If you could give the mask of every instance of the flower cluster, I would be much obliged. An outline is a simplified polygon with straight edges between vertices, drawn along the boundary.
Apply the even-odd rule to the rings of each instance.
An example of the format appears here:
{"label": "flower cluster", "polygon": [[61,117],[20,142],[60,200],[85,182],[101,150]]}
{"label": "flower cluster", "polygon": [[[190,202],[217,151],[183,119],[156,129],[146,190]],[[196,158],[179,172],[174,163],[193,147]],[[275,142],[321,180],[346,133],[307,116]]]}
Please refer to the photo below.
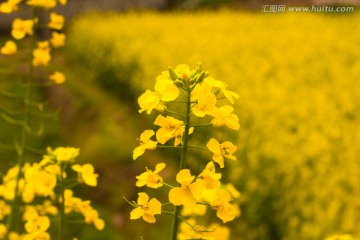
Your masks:
{"label": "flower cluster", "polygon": [[[20,234],[12,231],[9,234],[14,236],[17,235],[21,237],[20,239],[50,239],[50,234],[46,231],[50,229],[51,221],[55,221],[59,216],[61,206],[64,206],[64,213],[67,214],[74,212],[80,213],[84,218],[85,223],[94,225],[96,229],[101,230],[105,227],[104,221],[99,216],[97,211],[91,207],[90,202],[73,196],[73,192],[70,188],[80,183],[84,183],[89,186],[96,186],[97,182],[98,174],[93,172],[93,166],[90,164],[79,165],[74,162],[79,153],[79,149],[70,147],[59,147],[54,150],[48,148],[47,153],[40,162],[31,164],[26,163],[20,172],[18,166],[9,169],[2,179],[2,183],[0,186],[0,206],[1,212],[0,219],[1,223],[10,214],[11,208],[10,202],[14,200],[15,192],[20,195],[25,209],[22,215],[22,220],[24,224],[25,233]],[[0,224],[0,238],[4,237],[8,230],[4,224]],[[78,178],[67,177],[75,174],[78,175]],[[73,173],[66,171],[71,166]],[[19,186],[16,190],[16,181],[19,181]],[[22,177],[18,180],[20,173]],[[63,193],[58,192],[62,189]]]}
{"label": "flower cluster", "polygon": [[[164,180],[160,173],[166,169],[166,164],[162,162],[157,164],[154,171],[149,169],[137,176],[136,187],[144,186],[157,189],[166,186],[170,188],[166,202],[161,203],[158,199],[149,197],[145,192],[140,192],[137,202],[130,203],[135,208],[130,215],[131,220],[141,218],[150,223],[156,223],[155,215],[163,213],[173,215],[174,223],[172,233],[173,239],[181,235],[181,239],[189,238],[204,239],[220,239],[224,240],[229,238],[229,230],[224,226],[219,226],[215,223],[207,227],[196,224],[196,216],[204,216],[208,208],[213,210],[220,220],[224,223],[234,220],[240,213],[236,200],[241,195],[231,184],[226,186],[221,181],[222,175],[216,167],[225,168],[225,159],[236,160],[235,152],[237,148],[234,144],[228,141],[221,142],[211,137],[205,146],[194,146],[189,144],[189,138],[196,133],[196,129],[204,126],[225,127],[235,130],[240,128],[238,116],[234,114],[232,105],[239,96],[234,92],[230,91],[225,83],[210,77],[208,72],[202,70],[201,63],[192,71],[188,66],[183,64],[162,72],[156,79],[154,91],[148,89],[137,99],[140,107],[139,112],[150,114],[155,111],[159,112],[154,122],[158,130],[146,130],[139,136],[140,145],[133,150],[133,160],[144,154],[146,150],[153,150],[165,147],[181,151],[180,167],[175,179],[178,185],[174,186]],[[195,174],[196,170],[189,169],[186,162],[189,149],[198,149],[210,152],[212,156],[199,173]],[[163,205],[172,205],[173,211],[164,211]],[[180,228],[181,233],[178,234],[178,219],[182,221]]]}
{"label": "flower cluster", "polygon": [[[11,34],[13,40],[8,40],[0,49],[0,53],[4,55],[15,55],[22,49],[18,49],[19,41],[24,39],[28,36],[33,37],[37,28],[47,28],[51,31],[51,35],[50,39],[38,41],[34,42],[35,45],[31,47],[32,49],[32,63],[33,67],[48,66],[51,59],[51,50],[57,48],[62,47],[65,43],[66,35],[61,32],[64,26],[65,18],[61,15],[54,12],[49,13],[49,21],[45,24],[40,24],[37,16],[36,15],[39,9],[49,10],[57,6],[57,0],[28,0],[24,1],[26,5],[32,8],[33,12],[33,18],[27,19],[16,18],[13,20]],[[18,10],[22,0],[8,0],[0,4],[0,13],[9,14]],[[65,82],[66,77],[62,72],[56,71],[49,75],[48,80],[55,84],[61,84]],[[59,0],[61,5],[66,5],[67,1],[65,0]]]}
{"label": "flower cluster", "polygon": [[[9,72],[10,85],[15,84],[10,88],[14,91],[5,92],[5,96],[14,101],[11,106],[22,106],[11,110],[0,108],[0,118],[14,127],[14,146],[1,143],[1,146],[5,146],[17,154],[17,163],[4,174],[0,183],[0,239],[11,240],[44,240],[51,239],[55,228],[59,240],[65,239],[65,226],[68,214],[74,215],[79,214],[83,215],[83,220],[77,221],[93,225],[96,229],[101,230],[105,227],[105,221],[99,217],[98,212],[91,206],[90,201],[75,197],[72,188],[80,183],[93,187],[97,186],[98,175],[91,164],[75,164],[75,160],[79,154],[79,149],[70,147],[59,147],[55,149],[48,148],[41,161],[29,161],[28,152],[39,153],[44,153],[33,145],[32,137],[41,136],[44,128],[44,119],[54,118],[57,114],[44,112],[44,101],[36,93],[39,89],[49,85],[65,83],[65,75],[58,71],[49,74],[42,70],[49,65],[52,58],[51,53],[53,49],[63,46],[66,38],[65,34],[61,32],[64,26],[64,17],[54,12],[50,12],[47,22],[41,23],[38,17],[41,11],[47,13],[57,6],[58,0],[8,0],[0,4],[0,13],[8,14],[23,8],[31,11],[31,18],[27,19],[15,18],[12,23],[11,35],[13,39],[6,42],[0,49],[0,55],[19,55],[15,59],[29,63],[26,72]],[[50,31],[50,39],[40,39],[36,34],[39,30]],[[49,75],[45,81],[35,78],[40,73]],[[59,0],[60,5],[65,5],[67,0]],[[21,79],[21,84],[13,83]],[[42,17],[47,15],[41,13]]]}
{"label": "flower cluster", "polygon": [[[331,233],[350,233],[355,237],[360,238],[359,220],[360,216],[360,177],[360,145],[354,143],[360,140],[360,118],[358,77],[360,68],[360,44],[350,44],[360,42],[360,16],[359,11],[344,17],[338,15],[331,18],[309,13],[280,15],[272,19],[265,15],[226,10],[222,11],[200,11],[196,13],[152,13],[102,14],[80,17],[74,23],[68,43],[74,53],[82,60],[90,77],[99,75],[98,61],[102,62],[122,79],[123,71],[118,71],[119,66],[130,66],[125,69],[133,74],[124,80],[134,89],[153,89],[153,76],[157,76],[158,70],[169,64],[191,61],[201,58],[206,59],[207,68],[222,77],[241,98],[241,105],[233,109],[242,124],[238,137],[238,148],[242,161],[224,169],[230,181],[240,188],[244,201],[242,216],[232,228],[232,234],[247,240],[268,239],[276,232],[281,239],[323,239]],[[112,50],[109,55],[103,55],[103,45]],[[131,63],[135,61],[142,67],[134,69]],[[301,29],[292,27],[299,22],[303,25]],[[144,32],[144,22],[150,23]],[[89,38],[86,45],[81,43]],[[339,32],[345,33],[339,38]],[[319,26],[314,32],[314,25]]]}
{"label": "flower cluster", "polygon": [[333,235],[329,237],[328,237],[324,240],[357,240],[357,238],[355,238],[348,234],[336,234],[334,235]]}

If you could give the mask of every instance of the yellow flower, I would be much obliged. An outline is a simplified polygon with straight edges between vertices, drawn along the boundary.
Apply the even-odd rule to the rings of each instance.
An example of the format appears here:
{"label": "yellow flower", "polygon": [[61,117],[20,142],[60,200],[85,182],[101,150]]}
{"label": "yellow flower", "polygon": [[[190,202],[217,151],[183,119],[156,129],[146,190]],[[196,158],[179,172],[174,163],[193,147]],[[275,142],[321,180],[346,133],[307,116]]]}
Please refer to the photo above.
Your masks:
{"label": "yellow flower", "polygon": [[236,157],[232,155],[234,154],[234,153],[237,149],[237,147],[230,142],[224,142],[220,144],[216,139],[212,138],[211,138],[207,144],[206,146],[213,154],[213,161],[217,162],[221,168],[224,168],[224,157],[232,160],[236,160]]}
{"label": "yellow flower", "polygon": [[15,18],[12,25],[12,33],[11,31],[12,36],[16,39],[20,39],[24,38],[26,34],[31,35],[33,34],[33,24],[34,24],[32,20],[23,20],[19,18]]}
{"label": "yellow flower", "polygon": [[230,103],[234,104],[234,98],[239,98],[239,96],[237,93],[227,90],[227,84],[226,84],[223,82],[210,77],[208,77],[204,79],[204,82],[214,87],[216,87],[220,89],[224,95],[228,100]]}
{"label": "yellow flower", "polygon": [[208,191],[208,193],[206,201],[210,202],[210,206],[217,211],[217,217],[218,217],[225,223],[229,221],[231,221],[237,216],[240,214],[239,209],[237,206],[230,204],[231,199],[232,201],[231,195],[225,190],[221,189],[217,189],[213,191]]}
{"label": "yellow flower", "polygon": [[23,0],[9,0],[6,2],[4,2],[0,4],[0,13],[6,13],[8,14],[13,12],[17,10],[18,10],[18,4]]}
{"label": "yellow flower", "polygon": [[14,232],[10,232],[9,235],[9,240],[22,240],[22,239],[19,235],[18,233]]}
{"label": "yellow flower", "polygon": [[[185,222],[182,222],[179,227],[180,231],[179,235],[179,239],[193,239],[214,240],[228,240],[230,236],[230,231],[227,227],[216,224],[212,224],[207,228],[203,226],[199,225],[196,225],[196,222],[192,217]],[[191,226],[188,225],[190,224]],[[190,227],[193,226],[195,227]]]}
{"label": "yellow flower", "polygon": [[53,150],[50,148],[47,149],[49,155],[54,156],[57,162],[65,162],[70,161],[77,157],[79,154],[80,149],[79,148],[67,147],[59,147],[54,150]]}
{"label": "yellow flower", "polygon": [[161,204],[156,198],[152,198],[149,202],[149,197],[146,193],[142,192],[137,194],[139,195],[137,202],[138,207],[133,210],[130,214],[130,219],[137,219],[141,217],[147,222],[151,223],[155,223],[156,221],[154,215],[159,214],[161,214]]}
{"label": "yellow flower", "polygon": [[66,78],[64,74],[60,72],[56,71],[51,75],[49,76],[49,80],[53,81],[56,84],[61,84],[65,82]]}
{"label": "yellow flower", "polygon": [[232,183],[227,183],[225,186],[225,188],[230,194],[234,199],[236,199],[240,198],[241,194],[235,187]]}
{"label": "yellow flower", "polygon": [[200,173],[199,178],[201,178],[206,188],[211,189],[219,188],[221,185],[220,181],[221,177],[221,173],[216,173],[215,171],[215,167],[213,162],[209,162],[204,170]]}
{"label": "yellow flower", "polygon": [[149,139],[156,133],[152,130],[145,130],[140,136],[140,146],[136,147],[133,152],[133,158],[134,160],[138,158],[139,156],[143,155],[146,149],[151,150],[152,150],[156,149],[157,143],[156,141],[153,141]]}
{"label": "yellow flower", "polygon": [[104,229],[105,225],[105,223],[103,219],[99,218],[99,213],[88,204],[84,204],[80,209],[82,210],[80,210],[82,214],[85,218],[85,223],[94,225],[96,229],[100,231]]}
{"label": "yellow flower", "polygon": [[0,200],[0,221],[2,221],[6,215],[8,215],[10,212],[10,206],[6,204],[6,202],[2,200]]}
{"label": "yellow flower", "polygon": [[25,183],[22,195],[23,201],[27,203],[31,202],[34,199],[35,195],[40,196],[54,196],[54,189],[57,183],[57,178],[56,174],[53,174],[46,171],[46,169],[41,168],[38,164],[34,164],[24,169],[24,175]]}
{"label": "yellow flower", "polygon": [[56,0],[28,0],[26,3],[28,4],[26,5],[41,7],[48,9],[50,8],[54,8],[56,5]]}
{"label": "yellow flower", "polygon": [[39,216],[38,213],[34,207],[28,207],[25,211],[23,217],[26,222],[24,226],[27,233],[41,232],[45,232],[50,226],[50,221],[48,217],[46,216]]}
{"label": "yellow flower", "polygon": [[33,66],[39,66],[43,65],[44,66],[48,65],[48,64],[51,59],[49,43],[48,41],[44,41],[42,42],[38,42],[38,46],[33,52]]}
{"label": "yellow flower", "polygon": [[67,4],[67,0],[59,0],[59,3],[62,5],[66,5]]}
{"label": "yellow flower", "polygon": [[180,64],[176,66],[174,70],[178,77],[179,78],[181,79],[188,78],[190,74],[190,67],[186,64]]}
{"label": "yellow flower", "polygon": [[146,90],[138,99],[138,103],[141,108],[139,111],[140,113],[146,110],[147,114],[150,114],[153,109],[158,109],[156,110],[163,111],[165,108],[163,102],[167,102],[175,100],[178,97],[179,93],[179,89],[174,85],[172,80],[170,80],[168,76],[167,76],[163,73],[163,74],[158,76],[156,81],[155,88],[155,92],[149,91],[151,90]]}
{"label": "yellow flower", "polygon": [[207,210],[207,206],[202,204],[198,204],[194,206],[196,207],[190,208],[186,208],[185,206],[183,207],[181,215],[184,216],[195,216],[193,215],[204,216],[206,214]]}
{"label": "yellow flower", "polygon": [[162,177],[157,174],[164,169],[166,165],[165,163],[160,163],[156,165],[155,170],[154,172],[146,168],[146,172],[143,173],[138,176],[136,176],[137,181],[136,184],[137,187],[141,187],[145,185],[151,188],[158,188],[162,186]]}
{"label": "yellow flower", "polygon": [[73,191],[69,189],[65,189],[64,195],[65,203],[64,201],[65,207],[65,213],[67,214],[73,211],[75,211],[80,212],[80,207],[82,204],[82,203],[81,199],[73,196]]}
{"label": "yellow flower", "polygon": [[326,238],[325,240],[359,240],[354,238],[351,235],[347,234],[337,234]]}
{"label": "yellow flower", "polygon": [[5,55],[11,55],[16,54],[17,50],[17,47],[14,41],[7,41],[4,46],[4,47],[1,48],[0,52]]}
{"label": "yellow flower", "polygon": [[212,123],[214,127],[226,126],[237,131],[240,127],[238,116],[233,113],[232,113],[234,109],[230,106],[229,105],[225,105],[215,109],[209,114],[215,118],[210,122]]}
{"label": "yellow flower", "polygon": [[[174,146],[178,146],[182,141],[183,136],[185,129],[184,122],[173,117],[169,116],[165,117],[161,115],[159,115],[155,120],[154,124],[161,127],[157,130],[156,135],[157,141],[162,144],[164,144],[169,140],[175,137]],[[189,134],[193,133],[194,128],[190,128],[189,130]]]}
{"label": "yellow flower", "polygon": [[79,173],[80,180],[86,184],[93,187],[97,186],[97,182],[98,174],[95,174],[94,171],[94,167],[90,164],[78,165],[76,164],[72,166],[72,168],[73,170]]}
{"label": "yellow flower", "polygon": [[208,229],[213,230],[213,234],[212,234],[214,238],[212,239],[217,240],[226,240],[230,239],[230,230],[227,226],[218,224],[216,223],[212,223],[208,228]]}
{"label": "yellow flower", "polygon": [[[3,182],[1,186],[0,184],[0,197],[1,195],[4,199],[9,201],[14,199],[15,194],[16,182],[17,176],[19,172],[19,168],[18,166],[14,166],[8,170],[5,176],[3,176]],[[22,179],[20,179],[19,186],[20,191],[23,188],[24,184],[24,180]]]}
{"label": "yellow flower", "polygon": [[192,183],[196,176],[192,176],[189,169],[183,169],[176,175],[176,179],[178,183],[182,186],[172,188],[169,193],[169,200],[174,206],[184,205],[184,207],[191,209],[195,207],[196,203],[196,199],[193,193],[194,189],[194,183]]}
{"label": "yellow flower", "polygon": [[46,200],[41,204],[43,205],[38,205],[36,206],[36,210],[38,211],[40,215],[45,215],[49,214],[52,215],[56,215],[58,214],[58,210],[56,206],[54,206],[52,202],[50,200]]}
{"label": "yellow flower", "polygon": [[198,101],[192,109],[192,112],[198,117],[203,117],[206,115],[210,114],[216,108],[215,106],[217,101],[214,93],[212,93],[212,86],[206,83],[202,83],[197,85],[196,86],[192,92],[192,101]]}
{"label": "yellow flower", "polygon": [[64,20],[64,16],[54,13],[51,13],[50,16],[50,22],[48,23],[48,27],[56,30],[61,30],[63,28],[65,19]]}
{"label": "yellow flower", "polygon": [[66,35],[62,33],[54,32],[52,32],[52,36],[50,40],[51,45],[55,48],[57,48],[63,46],[65,43]]}
{"label": "yellow flower", "polygon": [[51,240],[50,234],[47,232],[37,231],[35,232],[29,233],[21,236],[21,240]]}
{"label": "yellow flower", "polygon": [[7,232],[7,229],[5,225],[4,224],[0,224],[0,239],[3,239],[5,236]]}

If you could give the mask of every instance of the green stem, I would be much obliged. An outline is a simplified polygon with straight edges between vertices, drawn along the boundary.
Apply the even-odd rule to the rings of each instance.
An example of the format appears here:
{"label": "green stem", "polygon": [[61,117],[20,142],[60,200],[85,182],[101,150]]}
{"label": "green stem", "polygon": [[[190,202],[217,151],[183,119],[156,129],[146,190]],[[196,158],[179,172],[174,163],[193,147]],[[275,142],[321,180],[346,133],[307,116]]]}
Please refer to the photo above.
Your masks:
{"label": "green stem", "polygon": [[164,145],[157,145],[157,148],[161,148],[176,149],[183,149],[183,147],[182,146],[178,146]]}
{"label": "green stem", "polygon": [[175,188],[169,184],[165,183],[166,182],[161,182],[162,184],[172,189],[173,188]]}
{"label": "green stem", "polygon": [[[11,212],[8,217],[7,222],[7,228],[8,230],[4,238],[6,240],[9,238],[10,231],[16,230],[14,225],[19,222],[16,218],[20,218],[19,214],[18,204],[20,200],[20,195],[18,194],[19,188],[19,183],[22,176],[21,171],[23,167],[24,163],[24,152],[26,144],[27,138],[27,133],[26,126],[28,125],[29,119],[30,107],[28,103],[31,101],[32,90],[32,86],[34,75],[34,68],[32,63],[33,59],[32,53],[35,48],[35,35],[32,35],[31,39],[29,59],[28,63],[29,69],[28,74],[28,78],[25,85],[25,92],[23,102],[24,100],[24,114],[22,122],[25,124],[21,125],[20,141],[19,146],[17,149],[17,153],[18,157],[17,162],[17,166],[19,167],[19,171],[16,178],[16,183],[14,193],[14,198],[11,204]],[[36,8],[32,7],[32,19],[34,20],[36,17]],[[35,29],[35,23],[33,29]]]}
{"label": "green stem", "polygon": [[200,146],[190,146],[189,144],[188,148],[197,149],[204,150],[208,150],[208,148]]}
{"label": "green stem", "polygon": [[201,124],[196,124],[189,126],[191,127],[195,127],[208,126],[212,126],[212,123],[205,123]]}
{"label": "green stem", "polygon": [[180,116],[180,117],[184,118],[187,116],[184,116],[184,115],[170,110],[166,109],[165,108],[165,112],[172,114],[176,116]]}
{"label": "green stem", "polygon": [[65,190],[63,178],[64,170],[64,168],[66,165],[62,166],[61,165],[61,169],[59,179],[60,192],[58,201],[60,205],[59,206],[59,217],[58,234],[58,240],[62,240],[63,238],[63,232],[65,221]]}
{"label": "green stem", "polygon": [[[189,133],[190,125],[190,119],[191,101],[190,97],[191,97],[190,87],[188,86],[186,90],[186,99],[187,99],[186,103],[185,124],[185,128],[183,138],[183,143],[182,147],[180,163],[179,167],[179,171],[185,168],[186,164],[188,144]],[[174,214],[172,226],[171,236],[171,240],[176,240],[177,238],[178,233],[178,229],[180,213],[180,206],[176,206],[174,210]]]}

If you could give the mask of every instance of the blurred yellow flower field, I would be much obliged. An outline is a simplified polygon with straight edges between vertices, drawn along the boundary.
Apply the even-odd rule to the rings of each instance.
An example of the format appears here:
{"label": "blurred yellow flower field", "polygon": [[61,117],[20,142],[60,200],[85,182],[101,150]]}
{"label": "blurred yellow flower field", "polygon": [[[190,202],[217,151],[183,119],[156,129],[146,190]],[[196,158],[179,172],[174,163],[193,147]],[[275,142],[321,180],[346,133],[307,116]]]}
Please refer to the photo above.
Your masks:
{"label": "blurred yellow flower field", "polygon": [[[161,13],[91,14],[80,17],[73,23],[68,36],[68,49],[81,64],[87,74],[82,78],[83,84],[98,84],[111,94],[123,100],[130,95],[138,95],[146,89],[152,89],[154,79],[160,74],[159,70],[185,63],[196,65],[199,61],[215,76],[224,81],[240,97],[235,101],[236,113],[239,118],[240,130],[238,135],[232,135],[233,140],[237,140],[236,161],[227,161],[229,169],[226,176],[242,193],[241,217],[229,225],[233,228],[230,239],[280,239],[284,240],[305,239],[316,240],[325,238],[333,234],[349,234],[360,237],[360,205],[360,103],[360,37],[359,14],[316,14],[296,13],[274,14],[248,13],[223,10],[218,12],[178,13]],[[156,96],[150,104],[144,103],[143,112],[158,107]]]}

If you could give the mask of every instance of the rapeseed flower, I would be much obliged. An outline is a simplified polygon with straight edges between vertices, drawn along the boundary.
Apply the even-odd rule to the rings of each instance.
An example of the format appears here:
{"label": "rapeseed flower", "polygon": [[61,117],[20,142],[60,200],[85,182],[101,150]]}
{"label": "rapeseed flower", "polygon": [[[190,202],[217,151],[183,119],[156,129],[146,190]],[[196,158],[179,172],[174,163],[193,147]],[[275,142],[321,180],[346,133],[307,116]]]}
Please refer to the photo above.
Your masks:
{"label": "rapeseed flower", "polygon": [[99,213],[88,204],[85,204],[83,208],[81,208],[81,212],[85,219],[85,223],[94,225],[96,229],[100,231],[104,229],[105,225],[105,223],[103,219],[99,218]]}
{"label": "rapeseed flower", "polygon": [[33,34],[33,27],[34,23],[33,20],[23,20],[19,18],[15,18],[12,25],[12,29],[11,33],[14,38],[19,40],[20,39],[24,38],[26,34],[31,35]]}
{"label": "rapeseed flower", "polygon": [[213,109],[210,114],[215,118],[210,122],[214,125],[212,126],[216,127],[225,126],[231,129],[238,130],[240,127],[239,120],[238,116],[233,113],[234,108],[228,105],[225,105],[218,108]]}
{"label": "rapeseed flower", "polygon": [[353,238],[350,234],[337,234],[326,238],[325,240],[358,240],[357,238]]}
{"label": "rapeseed flower", "polygon": [[215,166],[213,162],[209,162],[206,166],[206,168],[199,174],[198,178],[200,178],[203,182],[204,183],[206,188],[209,189],[215,189],[220,187],[221,185],[220,179],[222,178],[221,173],[216,173],[215,170]]}
{"label": "rapeseed flower", "polygon": [[80,149],[79,148],[67,147],[58,147],[54,150],[53,150],[50,148],[47,149],[48,153],[48,155],[55,157],[56,162],[67,162],[72,160],[78,156],[79,154]]}
{"label": "rapeseed flower", "polygon": [[49,80],[53,81],[56,84],[61,84],[65,82],[66,78],[64,74],[60,72],[56,71],[51,75],[49,76]]}
{"label": "rapeseed flower", "polygon": [[33,66],[47,66],[49,62],[51,59],[49,43],[48,41],[41,41],[43,42],[38,42],[38,46],[33,52]]}
{"label": "rapeseed flower", "polygon": [[[159,115],[155,120],[154,124],[161,127],[157,130],[156,135],[157,141],[162,144],[164,144],[169,140],[173,138],[175,138],[174,142],[174,146],[177,146],[182,143],[182,139],[185,129],[184,122],[173,117],[169,116],[164,117],[163,115]],[[189,134],[191,134],[192,133],[194,128],[190,128],[189,130]]]}
{"label": "rapeseed flower", "polygon": [[208,115],[217,108],[215,106],[217,102],[217,100],[215,95],[212,91],[213,87],[210,85],[204,82],[204,83],[196,85],[196,86],[192,92],[192,101],[196,101],[197,102],[192,108],[192,112],[193,112],[195,116],[200,117],[205,117],[203,116]]}
{"label": "rapeseed flower", "polygon": [[173,205],[177,206],[184,205],[184,207],[191,209],[195,207],[197,201],[194,193],[196,193],[195,191],[197,186],[193,182],[195,178],[195,176],[191,175],[190,170],[188,169],[182,169],[176,176],[176,181],[182,186],[172,188],[169,193],[169,200]]}
{"label": "rapeseed flower", "polygon": [[149,197],[146,193],[142,192],[138,193],[139,196],[136,204],[138,207],[133,210],[130,214],[130,219],[137,219],[141,217],[145,221],[151,223],[155,223],[156,221],[154,215],[159,214],[161,214],[161,204],[156,198],[152,198],[149,202]]}
{"label": "rapeseed flower", "polygon": [[235,145],[230,142],[227,141],[220,144],[216,139],[212,138],[211,138],[207,144],[206,146],[213,154],[213,161],[217,162],[221,168],[224,168],[224,157],[232,160],[236,160],[236,157],[233,155],[237,148]]}
{"label": "rapeseed flower", "polygon": [[25,226],[24,226],[27,233],[46,232],[47,230],[50,226],[50,219],[46,216],[40,216],[34,206],[27,206],[23,215],[23,220],[26,221]]}
{"label": "rapeseed flower", "polygon": [[140,140],[140,146],[136,147],[133,151],[133,159],[136,160],[139,156],[143,155],[146,149],[151,150],[152,150],[156,149],[157,143],[157,142],[150,139],[155,133],[153,130],[145,130],[140,136],[139,142]]}
{"label": "rapeseed flower", "polygon": [[52,29],[59,30],[61,30],[63,28],[65,20],[64,16],[58,14],[53,12],[53,13],[50,14],[50,22],[48,23],[48,27]]}
{"label": "rapeseed flower", "polygon": [[219,80],[217,80],[211,77],[208,77],[204,79],[204,82],[214,87],[219,88],[227,100],[232,104],[234,104],[234,97],[235,99],[239,98],[239,95],[236,93],[232,91],[227,90],[228,85],[223,82]]}
{"label": "rapeseed flower", "polygon": [[237,216],[240,214],[238,207],[229,203],[232,200],[231,195],[225,190],[221,189],[217,189],[212,191],[207,191],[206,201],[209,202],[211,207],[216,210],[217,217],[221,219],[224,223],[231,221]]}
{"label": "rapeseed flower", "polygon": [[24,177],[25,183],[22,196],[24,202],[28,203],[32,201],[35,196],[41,196],[45,197],[49,196],[54,197],[54,189],[57,183],[57,175],[48,172],[44,169],[40,168],[37,164],[33,164],[32,166],[26,167],[24,173]]}
{"label": "rapeseed flower", "polygon": [[5,236],[7,232],[7,229],[5,225],[4,224],[0,224],[0,237],[2,240]]}
{"label": "rapeseed flower", "polygon": [[26,4],[31,6],[42,7],[46,9],[53,8],[56,6],[56,0],[27,0]]}
{"label": "rapeseed flower", "polygon": [[138,176],[135,178],[139,180],[136,182],[136,186],[139,187],[145,186],[152,188],[158,188],[162,186],[163,184],[162,182],[163,180],[159,173],[161,171],[165,168],[166,164],[164,163],[160,163],[156,165],[155,170],[155,171],[150,170],[146,168],[146,172],[143,173]]}
{"label": "rapeseed flower", "polygon": [[0,4],[0,13],[4,13],[9,14],[17,10],[18,10],[18,4],[23,0],[9,0]]}
{"label": "rapeseed flower", "polygon": [[4,217],[10,213],[10,207],[5,201],[1,200],[0,201],[0,221],[4,219]]}
{"label": "rapeseed flower", "polygon": [[52,32],[52,34],[50,40],[49,40],[51,44],[54,48],[57,48],[63,46],[65,43],[66,35],[64,33]]}
{"label": "rapeseed flower", "polygon": [[139,111],[140,113],[144,111],[146,111],[148,115],[149,114],[155,109],[161,111],[163,111],[165,108],[164,102],[167,102],[175,100],[178,97],[179,93],[179,89],[174,85],[173,81],[169,79],[169,76],[164,73],[160,75],[157,78],[155,86],[155,92],[149,91],[151,90],[146,90],[138,99],[138,103],[141,108]]}
{"label": "rapeseed flower", "polygon": [[72,169],[77,172],[78,172],[79,176],[80,182],[84,182],[86,185],[95,187],[96,185],[97,187],[97,182],[98,174],[95,174],[93,165],[89,164],[85,164],[81,166],[81,165],[76,164],[72,166]]}
{"label": "rapeseed flower", "polygon": [[4,46],[0,49],[1,54],[8,55],[13,55],[17,53],[17,47],[14,41],[7,41]]}

